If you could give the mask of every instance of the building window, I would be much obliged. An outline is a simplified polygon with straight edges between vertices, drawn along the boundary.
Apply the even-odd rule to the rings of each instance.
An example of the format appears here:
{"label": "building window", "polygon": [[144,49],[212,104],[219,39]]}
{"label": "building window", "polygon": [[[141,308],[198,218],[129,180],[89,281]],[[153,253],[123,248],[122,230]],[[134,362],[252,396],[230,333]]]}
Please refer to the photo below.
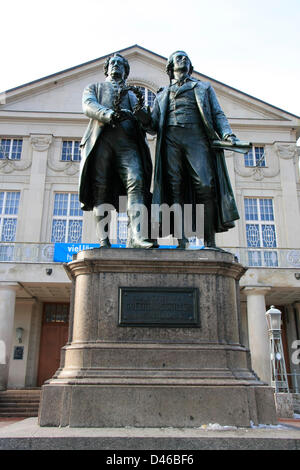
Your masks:
{"label": "building window", "polygon": [[55,193],[53,215],[52,223],[51,242],[58,243],[80,243],[82,236],[83,213],[80,206],[77,193]]}
{"label": "building window", "polygon": [[70,306],[69,304],[57,303],[46,303],[45,305],[44,318],[44,323],[68,323],[69,321],[69,312]]}
{"label": "building window", "polygon": [[244,160],[246,168],[247,167],[264,167],[266,166],[265,155],[265,150],[263,146],[258,147],[254,146],[253,147],[248,153],[244,155]]}
{"label": "building window", "polygon": [[15,241],[17,222],[18,210],[19,208],[20,192],[8,191],[6,192],[0,192],[0,237],[1,241],[6,242],[10,242]]}
{"label": "building window", "polygon": [[80,141],[70,140],[68,141],[63,141],[61,157],[62,162],[63,161],[79,161],[81,160],[80,147]]}
{"label": "building window", "polygon": [[[266,266],[270,267],[278,266],[278,256],[277,251],[271,249],[277,247],[276,230],[274,220],[273,200],[270,198],[252,198],[248,197],[244,199],[246,227],[246,235],[248,251],[248,262],[249,266]],[[260,248],[259,250],[255,250],[255,248]],[[269,250],[264,250],[265,248]]]}
{"label": "building window", "polygon": [[21,158],[23,140],[21,139],[12,139],[2,138],[4,139],[0,139],[0,159],[20,160]]}
{"label": "building window", "polygon": [[150,107],[151,109],[153,106],[153,105],[156,95],[149,89],[145,87],[139,87],[141,90],[144,96],[145,105]]}

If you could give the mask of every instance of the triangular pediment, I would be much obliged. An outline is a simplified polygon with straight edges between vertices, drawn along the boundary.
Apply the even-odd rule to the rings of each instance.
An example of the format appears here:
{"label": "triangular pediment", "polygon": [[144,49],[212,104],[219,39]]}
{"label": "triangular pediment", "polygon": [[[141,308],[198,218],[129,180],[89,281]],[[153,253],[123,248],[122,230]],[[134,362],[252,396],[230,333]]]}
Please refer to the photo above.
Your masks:
{"label": "triangular pediment", "polygon": [[[101,81],[105,79],[103,68],[106,58],[113,54],[109,54],[102,57],[21,86],[7,91],[4,104],[0,104],[0,111],[13,111],[57,113],[82,113],[81,101],[83,89],[90,83]],[[292,121],[298,117],[282,110],[204,75],[194,71],[194,77],[212,83],[222,107],[228,119],[247,120],[267,120]],[[154,92],[159,88],[168,84],[168,77],[165,71],[166,58],[134,44],[134,46],[118,51],[128,59],[131,69],[127,82],[145,86]]]}
{"label": "triangular pediment", "polygon": [[221,106],[224,112],[229,119],[264,120],[290,120],[298,117],[289,113],[259,99],[249,95],[211,78],[196,72],[193,73],[195,77],[202,81],[210,83],[213,87],[216,93]]}
{"label": "triangular pediment", "polygon": [[[83,90],[88,84],[106,80],[105,79],[103,67],[107,57],[114,53],[108,55],[95,60],[35,81],[7,91],[5,95],[5,100],[4,104],[0,105],[0,110],[68,113],[82,113],[82,107],[81,103]],[[138,46],[134,46],[119,52],[126,57],[130,64],[130,76],[127,78],[129,83],[135,83],[141,86],[145,86],[155,93],[159,87],[168,84],[168,78],[165,72],[165,59]]]}
{"label": "triangular pediment", "polygon": [[218,96],[219,101],[224,112],[228,118],[238,119],[275,120],[284,120],[288,119],[288,118],[283,111],[275,111],[270,105],[264,104],[253,98],[240,94],[240,97],[236,94],[234,95],[229,92],[219,91],[216,89]]}

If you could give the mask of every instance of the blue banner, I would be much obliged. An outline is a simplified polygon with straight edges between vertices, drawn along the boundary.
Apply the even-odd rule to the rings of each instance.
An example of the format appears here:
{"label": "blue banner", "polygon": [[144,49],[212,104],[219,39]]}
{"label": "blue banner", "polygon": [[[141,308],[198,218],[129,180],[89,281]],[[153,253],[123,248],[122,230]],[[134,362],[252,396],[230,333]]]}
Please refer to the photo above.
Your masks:
{"label": "blue banner", "polygon": [[83,243],[55,243],[54,248],[54,256],[53,261],[56,262],[69,262],[73,260],[73,255],[78,253],[80,251],[87,250],[95,248],[99,248],[99,244]]}
{"label": "blue banner", "polygon": [[[96,248],[99,248],[100,244],[88,243],[54,243],[54,253],[53,262],[69,262],[73,260],[73,255],[78,253],[79,251],[88,250]],[[122,244],[111,244],[112,248],[124,248],[127,246]]]}
{"label": "blue banner", "polygon": [[[100,244],[88,243],[54,243],[54,253],[53,262],[69,262],[73,260],[73,255],[78,253],[79,251],[88,250],[96,248],[99,248]],[[158,249],[174,249],[177,247],[173,245],[160,245]],[[124,248],[127,246],[124,244],[112,244],[111,247],[114,248]],[[205,246],[190,246],[190,249],[203,249]]]}

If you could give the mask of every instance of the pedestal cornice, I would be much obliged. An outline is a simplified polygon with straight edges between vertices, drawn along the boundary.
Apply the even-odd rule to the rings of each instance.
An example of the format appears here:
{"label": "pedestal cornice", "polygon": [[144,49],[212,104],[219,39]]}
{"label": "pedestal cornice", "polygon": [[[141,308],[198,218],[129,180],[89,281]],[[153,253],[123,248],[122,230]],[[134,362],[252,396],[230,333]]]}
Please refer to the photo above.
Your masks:
{"label": "pedestal cornice", "polygon": [[150,250],[148,251],[136,249],[132,250],[116,249],[96,249],[79,253],[73,261],[64,265],[67,273],[70,278],[75,277],[79,275],[97,272],[124,272],[139,273],[204,274],[214,274],[226,276],[239,280],[246,271],[245,267],[234,261],[234,257],[231,253],[205,250],[194,251],[168,250]]}

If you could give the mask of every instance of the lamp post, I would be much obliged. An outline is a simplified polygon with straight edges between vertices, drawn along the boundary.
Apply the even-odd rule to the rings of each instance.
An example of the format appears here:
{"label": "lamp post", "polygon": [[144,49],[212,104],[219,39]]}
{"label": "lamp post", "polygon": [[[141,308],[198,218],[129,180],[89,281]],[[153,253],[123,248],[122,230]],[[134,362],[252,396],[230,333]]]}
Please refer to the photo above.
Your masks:
{"label": "lamp post", "polygon": [[22,343],[23,336],[24,330],[22,327],[18,327],[17,329],[16,327],[16,337],[19,343]]}
{"label": "lamp post", "polygon": [[283,351],[281,335],[281,311],[277,309],[272,305],[270,309],[266,313],[266,318],[268,326],[270,344],[271,354],[271,372],[272,370],[271,384],[275,389],[275,393],[289,393],[288,383],[286,369]]}

